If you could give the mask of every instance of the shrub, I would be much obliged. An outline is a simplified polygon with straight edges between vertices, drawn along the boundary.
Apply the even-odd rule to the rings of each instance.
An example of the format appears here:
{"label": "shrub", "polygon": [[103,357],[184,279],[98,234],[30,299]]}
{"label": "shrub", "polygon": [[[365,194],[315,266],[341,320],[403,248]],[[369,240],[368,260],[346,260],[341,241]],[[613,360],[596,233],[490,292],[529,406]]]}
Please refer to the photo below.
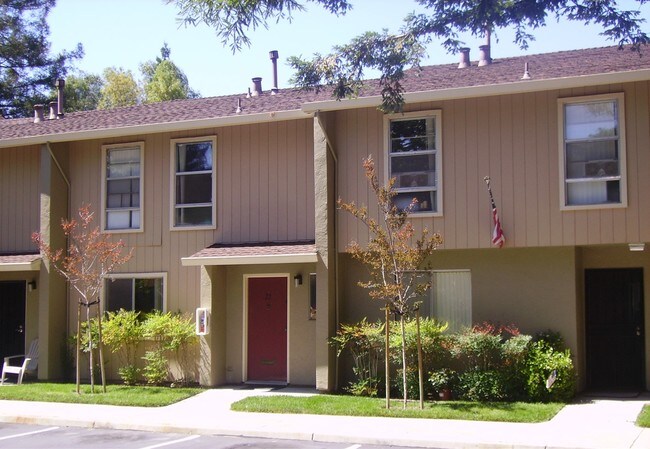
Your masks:
{"label": "shrub", "polygon": [[[420,337],[421,341],[423,373],[426,380],[433,371],[450,366],[451,361],[450,344],[450,338],[444,334],[448,327],[447,323],[441,323],[428,317],[420,318]],[[418,356],[417,349],[417,324],[415,319],[410,319],[405,322],[406,357],[407,375],[407,391],[409,397],[419,397],[419,390]],[[396,366],[402,366],[401,333],[399,326],[393,326],[390,335],[391,362]],[[397,375],[394,379],[394,386],[403,396],[402,373],[401,368],[397,370]],[[424,397],[431,397],[437,392],[430,382],[424,382]]]}
{"label": "shrub", "polygon": [[485,371],[479,370],[471,370],[460,374],[459,377],[457,394],[460,399],[471,401],[477,401],[481,402],[490,401],[502,401],[507,399],[506,384],[503,373],[496,370],[489,370]]}
{"label": "shrub", "polygon": [[[526,363],[526,368],[524,372],[526,377],[526,393],[528,401],[539,402],[567,402],[575,395],[576,381],[576,376],[569,349],[557,350],[543,339],[532,344]],[[552,374],[555,378],[553,383],[547,389],[547,381]]]}
{"label": "shrub", "polygon": [[346,349],[351,353],[354,365],[353,370],[356,378],[345,390],[356,396],[377,396],[379,382],[378,369],[379,360],[383,352],[384,339],[383,335],[384,325],[379,322],[369,324],[365,318],[356,324],[342,324],[336,335],[330,339],[329,343],[337,348],[337,356],[341,355],[342,351]]}
{"label": "shrub", "polygon": [[149,383],[162,383],[159,379],[164,366],[165,375],[164,380],[169,376],[169,360],[167,354],[173,353],[181,368],[183,377],[180,381],[188,381],[189,362],[185,358],[190,352],[190,346],[198,341],[194,328],[191,317],[169,312],[165,313],[155,311],[146,315],[142,325],[142,332],[145,339],[153,341],[155,349],[147,352],[143,358],[145,362],[144,375]]}
{"label": "shrub", "polygon": [[118,372],[123,381],[128,385],[136,384],[139,377],[139,369],[137,366],[137,351],[138,345],[143,341],[143,329],[139,312],[121,309],[116,312],[108,312],[107,317],[103,322],[103,342],[110,348],[111,352],[117,354],[120,365]]}

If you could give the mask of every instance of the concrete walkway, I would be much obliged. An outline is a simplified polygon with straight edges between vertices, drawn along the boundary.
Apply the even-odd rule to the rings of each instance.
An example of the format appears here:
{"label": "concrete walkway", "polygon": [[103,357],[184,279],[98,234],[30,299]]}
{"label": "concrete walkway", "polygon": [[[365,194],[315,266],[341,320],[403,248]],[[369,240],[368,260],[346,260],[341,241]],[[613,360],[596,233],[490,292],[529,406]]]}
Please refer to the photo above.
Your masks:
{"label": "concrete walkway", "polygon": [[650,393],[632,398],[582,398],[576,403],[567,406],[549,422],[533,424],[504,423],[472,421],[275,414],[234,412],[229,409],[231,403],[248,396],[282,394],[308,395],[317,393],[313,390],[287,388],[276,391],[270,388],[247,389],[239,387],[212,389],[173,405],[159,408],[151,408],[13,401],[0,401],[0,422],[138,430],[202,434],[212,434],[366,444],[376,444],[433,448],[526,448],[590,448],[614,449],[623,448],[650,449],[650,430],[637,427],[634,423],[644,404],[650,404]]}

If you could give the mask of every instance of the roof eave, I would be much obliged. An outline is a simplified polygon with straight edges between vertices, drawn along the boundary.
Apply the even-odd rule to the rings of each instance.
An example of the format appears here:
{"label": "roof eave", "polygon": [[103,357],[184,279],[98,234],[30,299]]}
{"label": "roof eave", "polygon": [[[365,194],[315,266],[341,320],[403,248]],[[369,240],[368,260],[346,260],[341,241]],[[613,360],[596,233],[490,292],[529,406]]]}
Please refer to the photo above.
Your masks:
{"label": "roof eave", "polygon": [[[403,98],[407,104],[412,103],[492,96],[522,93],[599,85],[606,84],[645,81],[650,79],[650,68],[631,71],[537,80],[533,79],[507,83],[443,89],[405,93]],[[381,106],[382,100],[381,96],[371,96],[351,99],[339,100],[333,100],[304,103],[301,109],[308,114],[312,114],[318,111],[331,111]]]}
{"label": "roof eave", "polygon": [[252,114],[172,122],[164,122],[141,125],[121,126],[113,128],[104,128],[95,130],[77,131],[9,139],[0,139],[0,148],[44,144],[48,142],[53,143],[84,140],[112,138],[132,134],[147,134],[226,126],[243,125],[255,123],[260,123],[302,119],[309,118],[311,114],[299,109],[284,111],[276,111]]}
{"label": "roof eave", "polygon": [[317,262],[317,253],[311,253],[286,254],[276,255],[262,255],[240,256],[225,256],[189,257],[181,258],[182,266],[205,266],[228,265],[253,265],[276,264],[312,263]]}
{"label": "roof eave", "polygon": [[41,258],[28,262],[18,262],[0,263],[0,272],[8,272],[31,271],[39,271],[41,266]]}

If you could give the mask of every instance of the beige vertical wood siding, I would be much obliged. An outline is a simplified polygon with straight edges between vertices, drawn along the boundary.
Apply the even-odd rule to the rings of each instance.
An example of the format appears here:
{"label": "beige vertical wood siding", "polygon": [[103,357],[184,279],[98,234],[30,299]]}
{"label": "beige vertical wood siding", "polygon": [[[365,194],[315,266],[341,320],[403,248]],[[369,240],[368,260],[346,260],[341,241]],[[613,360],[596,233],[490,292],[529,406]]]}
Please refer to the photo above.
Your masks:
{"label": "beige vertical wood siding", "polygon": [[0,253],[27,252],[33,252],[37,249],[31,240],[31,233],[40,230],[40,196],[39,175],[40,147],[36,146],[0,149]]}
{"label": "beige vertical wood siding", "polygon": [[[134,248],[133,258],[118,270],[127,273],[167,272],[167,309],[171,311],[192,311],[199,305],[200,271],[199,267],[181,267],[181,259],[215,243],[232,243],[307,240],[314,240],[313,135],[311,119],[289,122],[268,123],[148,135],[131,135],[116,139],[94,140],[70,143],[70,174],[72,189],[71,209],[75,211],[83,203],[90,203],[99,214],[101,209],[101,145],[140,141],[144,142],[144,187],[143,212],[144,232],[123,233],[115,234],[115,238],[121,238],[128,248]],[[170,139],[197,137],[216,135],[217,227],[213,230],[170,230]]]}
{"label": "beige vertical wood siding", "polygon": [[[490,176],[493,192],[509,247],[532,247],[610,244],[650,240],[650,202],[644,200],[650,191],[650,81],[500,96],[413,104],[406,105],[405,111],[442,110],[443,217],[412,218],[418,230],[424,226],[443,235],[445,249],[487,248],[491,246],[491,208],[483,177]],[[628,207],[617,209],[598,209],[575,211],[560,211],[559,189],[562,178],[559,169],[557,98],[624,92],[626,126]],[[343,200],[369,205],[372,213],[374,201],[362,176],[361,160],[370,154],[377,161],[378,173],[383,175],[385,159],[383,115],[374,108],[333,113],[335,125],[329,131],[339,158],[338,173],[338,194]],[[338,250],[342,251],[350,241],[365,242],[368,232],[348,214],[339,212]]]}

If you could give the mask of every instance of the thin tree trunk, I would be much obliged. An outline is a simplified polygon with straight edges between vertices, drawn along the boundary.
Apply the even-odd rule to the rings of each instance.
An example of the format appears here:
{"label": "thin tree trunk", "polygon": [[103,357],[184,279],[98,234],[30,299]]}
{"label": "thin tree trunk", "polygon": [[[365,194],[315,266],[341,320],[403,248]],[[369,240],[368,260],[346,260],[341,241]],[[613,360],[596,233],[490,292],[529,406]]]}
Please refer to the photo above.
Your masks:
{"label": "thin tree trunk", "polygon": [[419,307],[416,311],[416,317],[417,339],[418,365],[419,385],[420,409],[424,409],[424,393],[423,370],[423,361],[421,341],[420,328],[420,318]]}
{"label": "thin tree trunk", "polygon": [[402,378],[403,384],[403,408],[406,409],[407,405],[408,394],[407,389],[406,354],[405,329],[404,314],[400,314],[400,322],[402,341]]}
{"label": "thin tree trunk", "polygon": [[98,314],[98,344],[100,364],[100,372],[101,376],[102,388],[103,393],[106,393],[106,385],[105,370],[103,352],[102,324],[102,316],[100,304],[99,299],[97,300]]}
{"label": "thin tree trunk", "polygon": [[76,390],[77,394],[80,394],[80,368],[81,346],[81,309],[82,305],[80,300],[78,303],[77,318],[76,346]]}
{"label": "thin tree trunk", "polygon": [[385,387],[386,409],[390,409],[390,373],[389,352],[390,320],[390,308],[388,304],[386,304],[385,313]]}

